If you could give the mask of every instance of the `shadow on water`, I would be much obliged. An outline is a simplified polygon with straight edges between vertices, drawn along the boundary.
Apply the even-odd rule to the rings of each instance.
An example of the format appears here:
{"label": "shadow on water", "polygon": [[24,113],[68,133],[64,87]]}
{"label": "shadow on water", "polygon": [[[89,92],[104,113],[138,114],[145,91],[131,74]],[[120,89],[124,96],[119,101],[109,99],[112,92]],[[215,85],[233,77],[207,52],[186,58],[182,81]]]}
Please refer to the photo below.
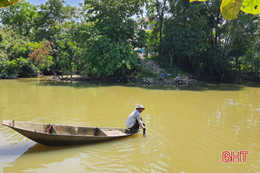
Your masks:
{"label": "shadow on water", "polygon": [[[47,146],[40,144],[37,143],[29,148],[16,159],[12,162],[8,163],[9,167],[4,167],[4,172],[29,172],[46,167],[46,165],[54,163],[58,163],[62,162],[67,159],[79,157],[77,156],[85,152],[89,157],[96,157],[96,155],[100,155],[99,152],[105,147],[110,147],[114,144],[118,144],[124,140],[128,140],[123,138],[118,138],[120,139],[115,139],[107,141],[98,142],[85,144],[74,145],[56,146]],[[129,136],[128,139],[131,138],[135,138],[139,136],[140,137],[139,135],[135,135],[133,136]],[[30,164],[32,160],[33,160],[33,164]]]}
{"label": "shadow on water", "polygon": [[66,82],[46,81],[41,81],[38,85],[45,86],[61,86],[77,88],[89,88],[110,87],[116,86],[129,87],[134,87],[152,90],[173,90],[194,91],[205,91],[209,90],[218,91],[236,91],[243,90],[245,86],[246,87],[260,87],[260,84],[241,85],[231,84],[213,84],[193,85],[189,86],[175,85],[170,85],[172,86],[160,84],[162,85],[150,85],[134,84],[114,83],[115,84],[109,83],[95,83],[83,81],[77,82]]}
{"label": "shadow on water", "polygon": [[[50,146],[44,145],[37,143],[33,146],[29,148],[26,152],[23,153],[23,155],[32,154],[37,154],[49,152],[63,151],[71,151],[75,149],[79,150],[83,149],[87,149],[86,147],[100,146],[106,144],[113,144],[117,142],[119,142],[125,140],[124,138],[117,138],[119,139],[114,139],[103,141],[94,142],[90,143],[82,144],[68,145],[54,146]],[[139,135],[128,136],[127,138],[135,138]]]}
{"label": "shadow on water", "polygon": [[83,81],[78,82],[78,81],[67,82],[51,81],[40,81],[38,84],[38,85],[43,86],[54,86],[52,87],[59,86],[69,87],[80,88],[91,88],[106,87],[117,86],[119,85],[107,83],[92,83],[91,81],[91,83]]}
{"label": "shadow on water", "polygon": [[235,91],[244,90],[242,89],[246,86],[241,85],[225,84],[205,84],[201,86],[189,86],[181,88],[181,90],[185,90],[198,91],[204,91],[208,90],[217,91]]}
{"label": "shadow on water", "polygon": [[260,82],[250,82],[243,84],[247,87],[249,87],[260,88]]}
{"label": "shadow on water", "polygon": [[[66,146],[54,147],[46,146],[39,144],[35,144],[35,145],[31,147],[17,158],[17,159],[12,162],[8,164],[9,166],[4,168],[4,172],[22,172],[30,170],[37,169],[41,168],[50,163],[61,162],[65,159],[68,158],[72,157],[75,155],[77,155],[79,150],[74,150],[72,149],[76,147],[74,146]],[[27,162],[31,162],[33,159],[33,164],[30,164]],[[79,147],[84,147],[82,146],[76,146]]]}

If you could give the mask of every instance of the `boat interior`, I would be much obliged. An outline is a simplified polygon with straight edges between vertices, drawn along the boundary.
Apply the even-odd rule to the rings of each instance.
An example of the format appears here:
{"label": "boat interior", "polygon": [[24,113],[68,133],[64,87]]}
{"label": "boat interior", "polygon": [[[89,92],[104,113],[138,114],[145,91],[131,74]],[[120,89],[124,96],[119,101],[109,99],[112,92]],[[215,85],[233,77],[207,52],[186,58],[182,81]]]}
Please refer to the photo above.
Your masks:
{"label": "boat interior", "polygon": [[64,125],[57,125],[45,123],[35,123],[22,121],[4,120],[3,121],[3,125],[9,126],[15,128],[22,129],[26,130],[40,133],[44,133],[60,135],[66,135],[85,136],[117,136],[126,135],[124,129],[107,128],[87,127],[70,126]]}

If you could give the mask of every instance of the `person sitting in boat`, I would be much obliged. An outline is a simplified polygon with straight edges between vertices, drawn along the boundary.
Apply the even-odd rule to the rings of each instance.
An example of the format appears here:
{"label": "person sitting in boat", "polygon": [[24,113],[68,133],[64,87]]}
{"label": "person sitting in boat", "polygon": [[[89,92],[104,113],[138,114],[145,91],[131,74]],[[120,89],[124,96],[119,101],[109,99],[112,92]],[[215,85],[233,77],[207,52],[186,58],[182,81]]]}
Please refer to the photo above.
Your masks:
{"label": "person sitting in boat", "polygon": [[137,104],[134,111],[129,115],[126,121],[126,126],[128,130],[129,128],[130,132],[137,132],[140,126],[143,130],[144,135],[145,134],[146,128],[145,129],[145,125],[142,121],[142,117],[141,119],[140,113],[142,113],[145,109],[143,105]]}

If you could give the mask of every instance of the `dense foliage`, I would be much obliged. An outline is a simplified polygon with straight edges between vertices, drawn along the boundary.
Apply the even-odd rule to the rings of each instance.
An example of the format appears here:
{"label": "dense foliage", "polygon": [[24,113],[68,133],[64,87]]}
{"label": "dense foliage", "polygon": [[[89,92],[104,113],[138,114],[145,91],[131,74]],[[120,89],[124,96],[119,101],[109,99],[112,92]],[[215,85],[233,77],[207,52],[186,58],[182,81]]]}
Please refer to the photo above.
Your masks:
{"label": "dense foliage", "polygon": [[146,56],[150,55],[161,64],[167,64],[167,68],[178,68],[190,74],[199,79],[226,80],[238,81],[245,79],[259,79],[260,67],[260,36],[259,15],[245,14],[241,11],[236,20],[229,21],[223,18],[220,10],[221,2],[217,0],[209,0],[205,2],[189,2],[189,0],[108,0],[87,0],[78,7],[72,7],[66,4],[64,0],[49,0],[44,4],[36,6],[21,0],[16,4],[0,9],[0,78],[9,78],[24,77],[46,74],[58,74],[67,75],[78,74],[96,77],[112,77],[121,78],[140,70],[140,62],[137,56],[136,48],[143,48]]}
{"label": "dense foliage", "polygon": [[244,79],[259,79],[259,60],[260,56],[259,51],[260,39],[260,35],[259,15],[255,15],[240,13],[238,18],[236,20],[228,21],[224,19],[221,15],[219,7],[221,2],[217,0],[211,0],[205,3],[197,2],[189,3],[189,0],[176,0],[169,3],[170,8],[168,12],[169,16],[164,23],[164,35],[163,42],[160,46],[161,54],[159,55],[160,61],[164,61],[172,63],[176,65],[183,70],[193,74],[197,78],[201,79],[224,80],[231,80],[235,82]]}

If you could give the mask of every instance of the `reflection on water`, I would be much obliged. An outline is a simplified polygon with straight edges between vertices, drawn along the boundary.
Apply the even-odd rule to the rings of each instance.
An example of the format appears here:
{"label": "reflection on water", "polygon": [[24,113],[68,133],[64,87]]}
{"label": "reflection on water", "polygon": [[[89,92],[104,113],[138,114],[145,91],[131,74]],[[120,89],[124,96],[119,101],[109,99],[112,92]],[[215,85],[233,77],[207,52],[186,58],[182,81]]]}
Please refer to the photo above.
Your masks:
{"label": "reflection on water", "polygon": [[[17,80],[0,80],[0,119],[13,119],[17,120],[74,125],[106,127],[124,127],[126,118],[133,110],[136,103],[145,104],[146,110],[141,114],[147,127],[147,134],[145,139],[141,133],[128,138],[95,144],[61,147],[50,147],[37,144],[6,127],[0,125],[0,172],[113,172],[260,172],[259,122],[260,114],[260,89],[256,87],[250,87],[234,85],[207,85],[200,87],[188,88],[165,88],[145,88],[124,86],[98,85],[82,83],[76,84],[62,84],[43,83],[34,79],[21,79]],[[250,150],[246,163],[231,163],[223,164],[220,159],[224,150],[231,151]]]}

